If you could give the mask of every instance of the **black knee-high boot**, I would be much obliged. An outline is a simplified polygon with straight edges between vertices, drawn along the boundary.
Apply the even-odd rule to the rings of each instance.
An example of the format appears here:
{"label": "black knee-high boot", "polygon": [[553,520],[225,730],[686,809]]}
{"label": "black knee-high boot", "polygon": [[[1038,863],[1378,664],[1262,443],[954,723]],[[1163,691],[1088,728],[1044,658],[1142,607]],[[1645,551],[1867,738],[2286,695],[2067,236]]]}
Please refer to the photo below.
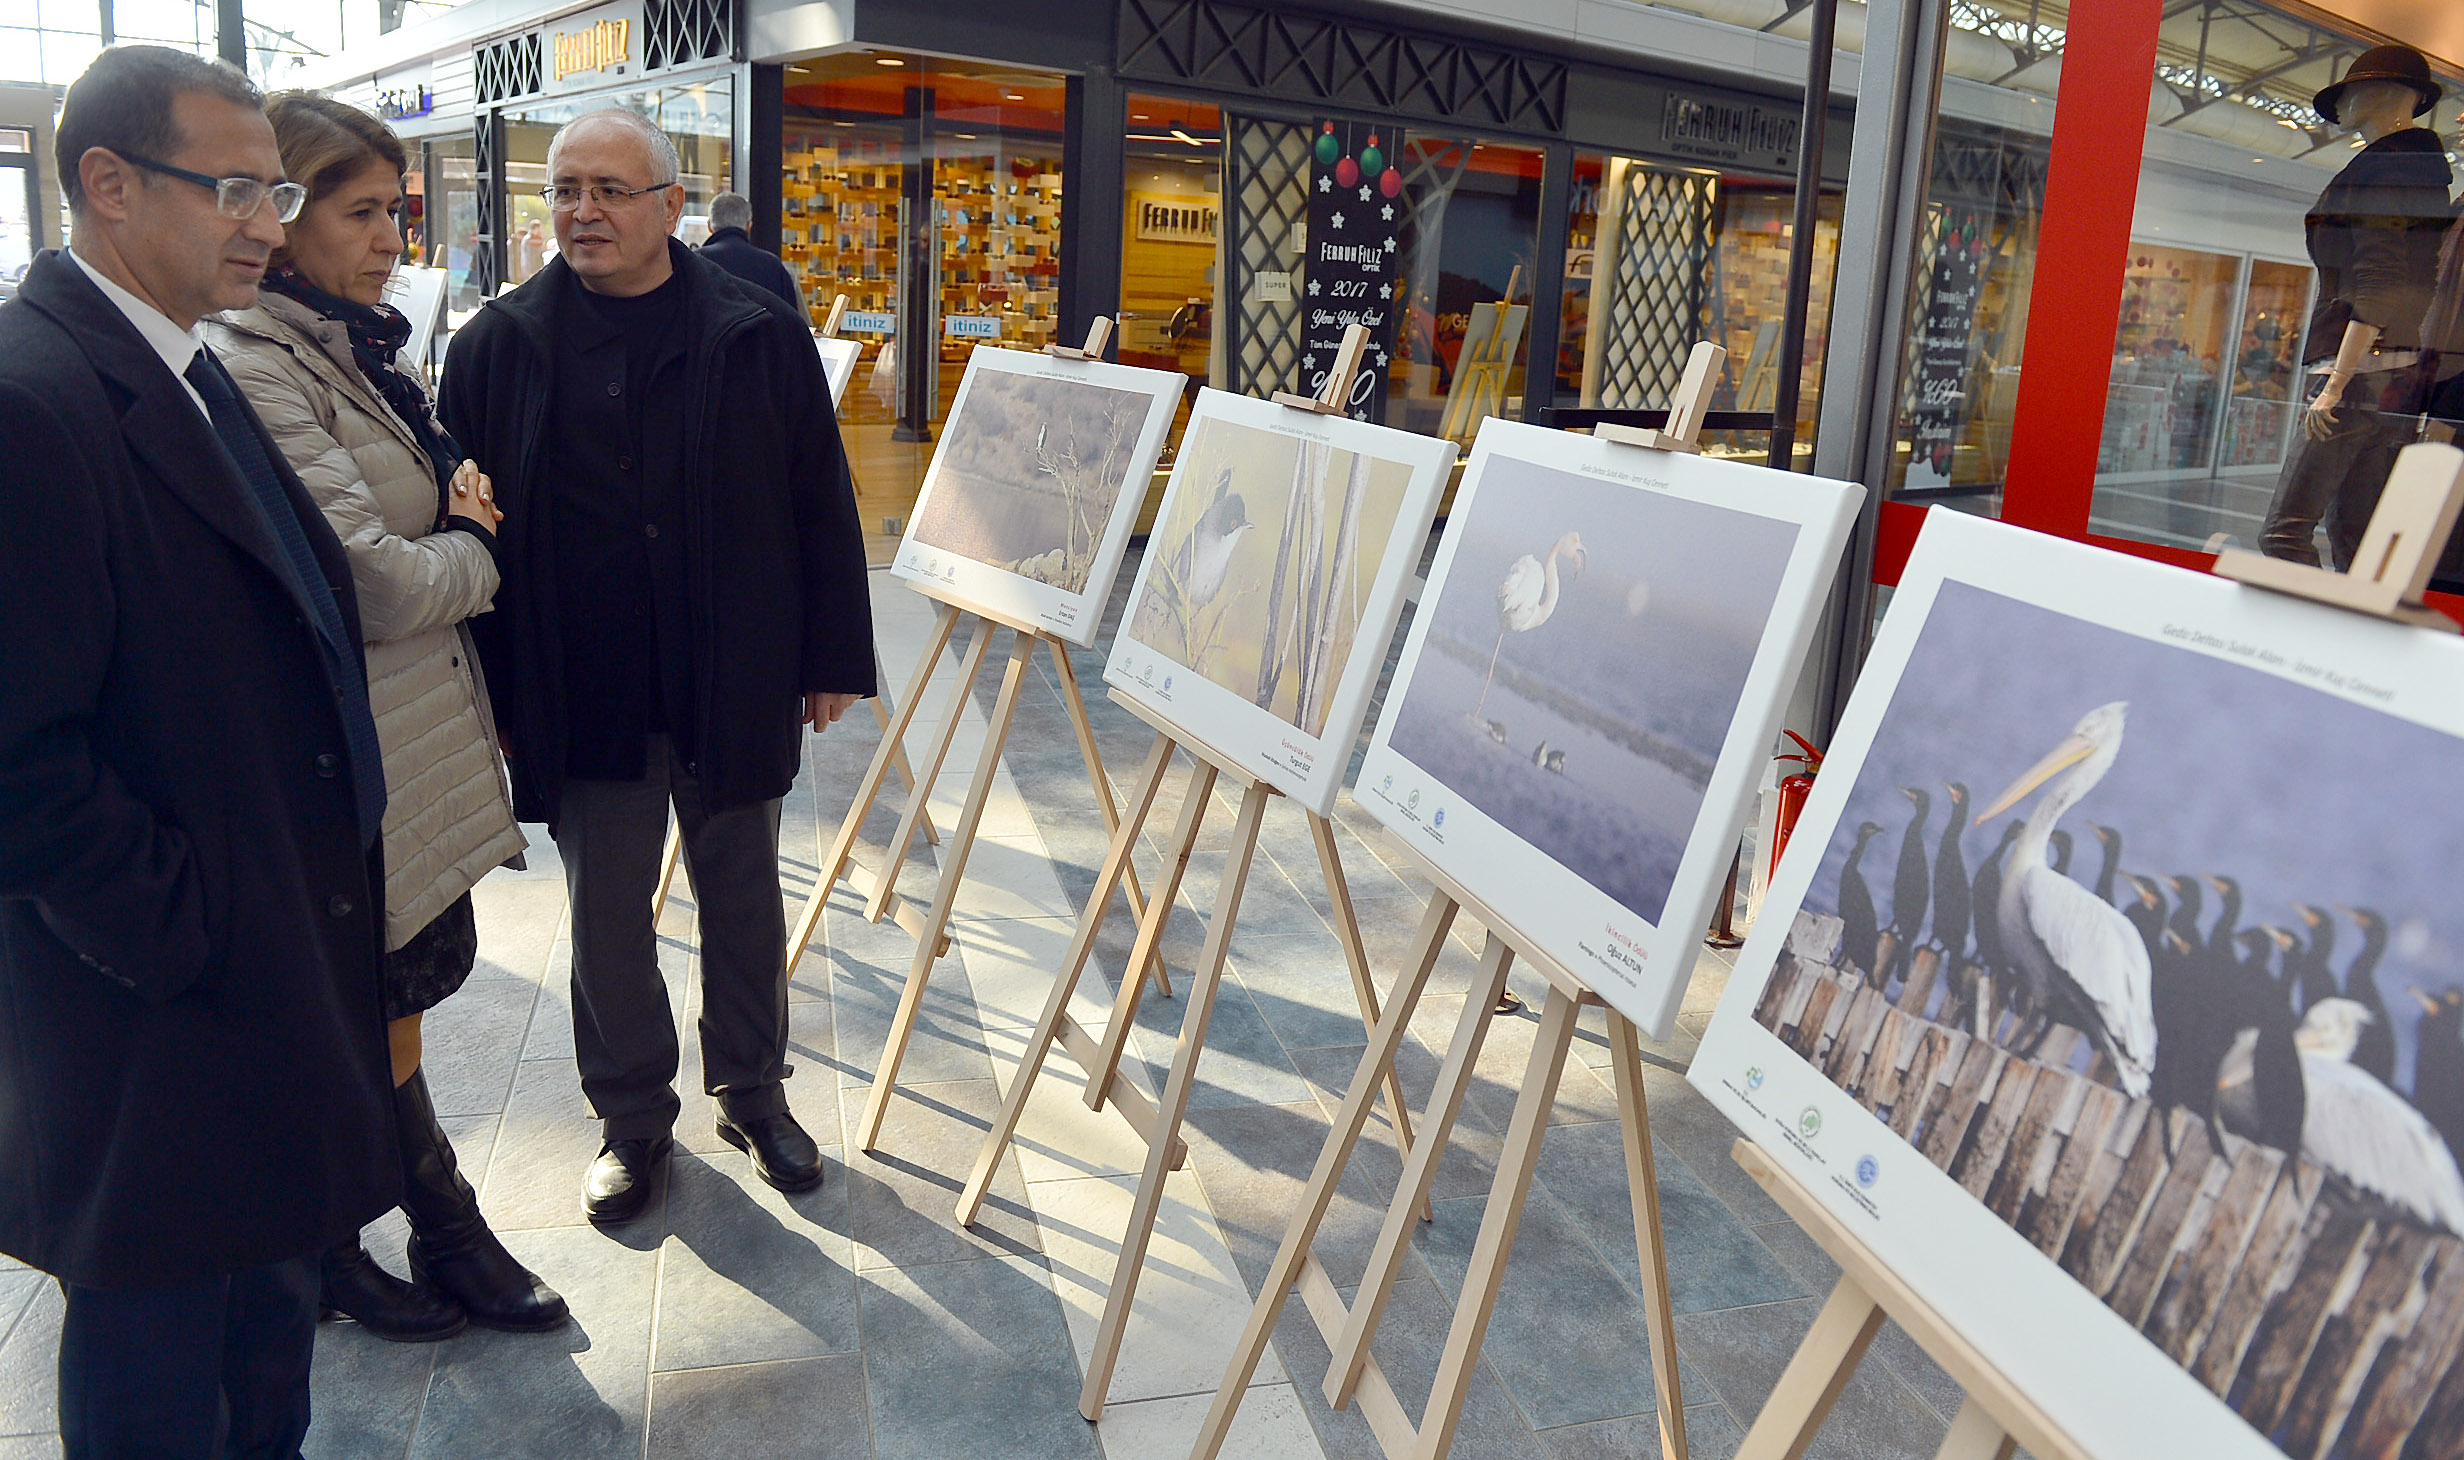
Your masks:
{"label": "black knee-high boot", "polygon": [[378,1337],[395,1342],[434,1342],[456,1335],[466,1328],[466,1316],[458,1302],[426,1285],[403,1282],[376,1264],[356,1236],[327,1250],[320,1258],[320,1303],[325,1314],[347,1316]]}
{"label": "black knee-high boot", "polygon": [[566,1301],[516,1261],[487,1226],[473,1188],[461,1177],[453,1150],[437,1122],[422,1071],[396,1091],[396,1114],[403,1152],[405,1187],[403,1206],[413,1228],[407,1253],[413,1277],[458,1301],[473,1323],[501,1330],[527,1332],[556,1328],[569,1320]]}

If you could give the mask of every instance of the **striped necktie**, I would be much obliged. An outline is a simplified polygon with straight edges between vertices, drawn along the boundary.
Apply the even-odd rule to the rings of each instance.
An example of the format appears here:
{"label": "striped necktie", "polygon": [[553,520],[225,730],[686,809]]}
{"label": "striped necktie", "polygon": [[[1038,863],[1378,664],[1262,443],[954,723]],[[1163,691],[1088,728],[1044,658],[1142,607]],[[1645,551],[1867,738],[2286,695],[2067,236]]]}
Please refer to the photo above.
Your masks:
{"label": "striped necktie", "polygon": [[235,383],[211,352],[201,346],[184,375],[205,401],[213,428],[249,491],[259,519],[279,547],[290,568],[299,597],[310,604],[345,735],[363,845],[372,847],[381,829],[386,795],[380,747],[372,718],[364,673],[352,650],[335,595],[310,548],[308,538]]}

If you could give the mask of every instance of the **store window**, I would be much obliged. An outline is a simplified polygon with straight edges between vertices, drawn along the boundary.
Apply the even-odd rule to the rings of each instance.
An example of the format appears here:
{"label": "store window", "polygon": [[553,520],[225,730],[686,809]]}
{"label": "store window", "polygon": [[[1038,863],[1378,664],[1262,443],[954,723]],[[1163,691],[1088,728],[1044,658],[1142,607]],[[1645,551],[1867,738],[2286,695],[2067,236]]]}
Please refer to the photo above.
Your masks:
{"label": "store window", "polygon": [[[1118,355],[1122,363],[1176,371],[1200,384],[1220,380],[1221,363],[1215,356],[1217,287],[1224,221],[1221,210],[1223,143],[1221,112],[1214,104],[1135,93],[1127,100]],[[1192,390],[1182,398],[1166,450],[1177,444],[1196,394]]]}
{"label": "store window", "polygon": [[429,263],[448,269],[448,304],[456,325],[482,304],[474,267],[480,249],[477,170],[475,142],[467,136],[429,143],[426,149],[429,184],[423,202]]}
{"label": "store window", "polygon": [[[1778,405],[1778,369],[1794,211],[1794,185],[1784,180],[1585,153],[1576,156],[1556,370],[1558,399],[1591,408],[1650,409],[1665,406],[1696,340],[1711,339],[1728,350],[1728,363],[1712,402],[1713,409],[1769,412]],[[1810,458],[1838,247],[1841,195],[1826,191],[1818,202],[1815,250],[1798,405],[1797,453]],[[1712,454],[1763,456],[1770,446],[1765,432],[1713,432],[1703,438]]]}
{"label": "store window", "polygon": [[1387,423],[1469,444],[1482,421],[1492,416],[1523,419],[1529,311],[1534,292],[1543,153],[1534,149],[1406,130],[1395,158],[1408,208],[1399,271],[1404,289],[1388,385]]}
{"label": "store window", "polygon": [[505,115],[507,196],[506,283],[517,286],[538,272],[555,252],[553,219],[540,190],[548,183],[547,149],[558,129],[585,113],[619,107],[653,119],[676,145],[686,197],[677,237],[690,246],[708,237],[708,204],[717,193],[730,190],[734,120],[732,82],[722,79],[536,104]]}

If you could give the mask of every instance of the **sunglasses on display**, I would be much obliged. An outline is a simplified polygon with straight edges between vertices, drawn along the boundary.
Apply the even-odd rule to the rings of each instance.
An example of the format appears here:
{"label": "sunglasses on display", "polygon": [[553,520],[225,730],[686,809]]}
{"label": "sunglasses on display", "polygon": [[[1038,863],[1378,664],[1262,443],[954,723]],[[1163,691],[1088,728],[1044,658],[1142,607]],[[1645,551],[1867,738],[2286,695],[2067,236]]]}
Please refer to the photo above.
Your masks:
{"label": "sunglasses on display", "polygon": [[142,169],[202,186],[215,194],[217,211],[227,218],[243,221],[252,218],[270,199],[278,221],[287,225],[296,219],[308,197],[305,185],[290,181],[268,184],[251,177],[217,178],[127,152],[115,152],[124,161]]}

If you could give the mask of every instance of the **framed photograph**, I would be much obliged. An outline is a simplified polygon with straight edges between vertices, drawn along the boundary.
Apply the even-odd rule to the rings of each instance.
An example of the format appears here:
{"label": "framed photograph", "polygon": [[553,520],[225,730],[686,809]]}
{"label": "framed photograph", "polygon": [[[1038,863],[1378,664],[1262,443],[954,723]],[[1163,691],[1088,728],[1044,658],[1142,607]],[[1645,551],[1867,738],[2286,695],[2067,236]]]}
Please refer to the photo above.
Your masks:
{"label": "framed photograph", "polygon": [[1674,1017],[1723,878],[1861,493],[1850,485],[1677,453],[1651,451],[1492,418],[1482,425],[1354,790],[1356,799],[1534,946],[1554,957],[1640,1026],[1664,1033]]}
{"label": "framed photograph", "polygon": [[1926,525],[1689,1077],[2090,1453],[2112,1457],[2453,1456],[2464,1446],[2464,1045],[2464,909],[2454,870],[2464,862],[2464,642],[1936,508]]}
{"label": "framed photograph", "polygon": [[919,493],[892,571],[928,590],[941,585],[965,600],[1038,626],[1076,645],[1090,644],[1187,378],[1177,373],[981,346],[974,349]]}
{"label": "framed photograph", "polygon": [[1105,671],[1108,684],[1162,711],[1222,754],[1321,815],[1333,807],[1456,451],[1451,442],[1209,390],[1199,394]]}
{"label": "framed photograph", "polygon": [[863,343],[849,337],[817,337],[815,343],[829,386],[831,402],[835,408],[841,403],[854,374]]}

